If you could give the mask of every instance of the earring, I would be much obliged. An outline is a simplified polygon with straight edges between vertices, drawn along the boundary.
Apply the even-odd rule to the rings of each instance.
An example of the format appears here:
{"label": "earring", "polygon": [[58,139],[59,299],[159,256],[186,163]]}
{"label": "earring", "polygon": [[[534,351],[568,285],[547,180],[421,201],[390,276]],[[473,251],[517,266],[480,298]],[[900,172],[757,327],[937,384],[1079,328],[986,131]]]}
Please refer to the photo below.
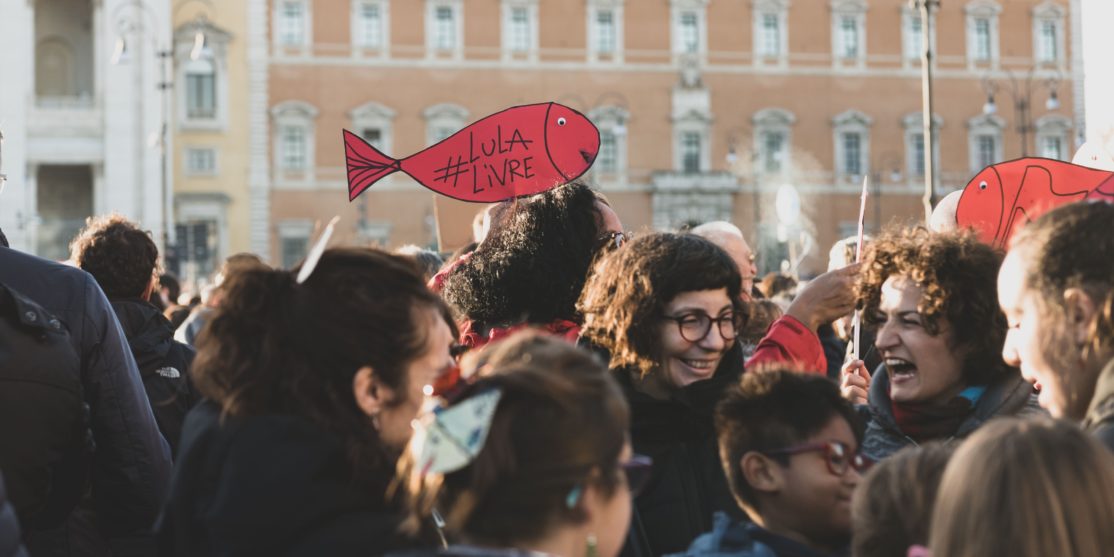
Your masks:
{"label": "earring", "polygon": [[380,422],[379,413],[377,412],[370,416],[373,426],[377,431],[381,431],[381,426]]}
{"label": "earring", "polygon": [[593,534],[588,534],[586,541],[586,557],[598,557],[598,542],[597,537]]}

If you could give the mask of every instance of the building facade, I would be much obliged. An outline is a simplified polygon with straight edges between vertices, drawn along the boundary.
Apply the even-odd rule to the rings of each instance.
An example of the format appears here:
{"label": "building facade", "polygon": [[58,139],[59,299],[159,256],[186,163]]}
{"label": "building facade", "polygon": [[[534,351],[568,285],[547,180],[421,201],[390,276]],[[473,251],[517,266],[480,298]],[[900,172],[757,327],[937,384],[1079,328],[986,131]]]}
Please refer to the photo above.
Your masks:
{"label": "building facade", "polygon": [[[343,240],[360,243],[441,245],[448,250],[467,242],[474,206],[437,199],[405,176],[394,175],[348,203],[340,129],[351,129],[393,157],[408,156],[483,116],[513,105],[555,100],[588,114],[602,131],[601,151],[588,179],[608,196],[629,229],[663,229],[711,219],[730,219],[762,245],[767,270],[796,251],[807,272],[822,268],[829,244],[854,231],[863,176],[872,178],[868,227],[921,219],[924,169],[920,80],[921,18],[904,0],[677,0],[413,0],[269,0],[270,258],[283,265],[301,258],[317,224],[339,213]],[[930,28],[936,53],[934,82],[940,195],[960,187],[984,165],[1029,154],[1069,160],[1076,144],[1068,0],[969,0],[943,3]],[[799,193],[800,220],[780,225],[775,210],[776,193],[789,184]]]}
{"label": "building facade", "polygon": [[151,0],[0,0],[0,65],[0,128],[4,137],[4,170],[8,182],[0,198],[0,225],[14,247],[54,259],[66,259],[68,243],[90,215],[115,211],[144,223],[160,245],[166,244],[172,186],[164,154],[172,149],[172,136],[165,132],[171,103],[163,84],[169,80],[169,59],[163,55],[169,47],[170,3]]}
{"label": "building facade", "polygon": [[176,64],[174,99],[174,201],[175,243],[170,267],[189,283],[201,280],[218,268],[221,261],[232,253],[252,251],[251,232],[252,228],[250,175],[251,169],[251,69],[249,65],[249,3],[244,0],[213,2],[195,0],[178,5],[174,13],[174,52]]}

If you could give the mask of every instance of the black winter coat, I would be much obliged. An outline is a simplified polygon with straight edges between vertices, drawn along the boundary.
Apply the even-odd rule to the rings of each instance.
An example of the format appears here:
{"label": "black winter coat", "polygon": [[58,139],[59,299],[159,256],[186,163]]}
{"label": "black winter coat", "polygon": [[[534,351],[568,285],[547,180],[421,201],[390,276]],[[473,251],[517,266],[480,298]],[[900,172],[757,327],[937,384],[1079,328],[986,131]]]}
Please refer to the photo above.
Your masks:
{"label": "black winter coat", "polygon": [[631,409],[631,439],[633,452],[653,458],[653,472],[647,487],[636,497],[630,537],[624,555],[662,555],[686,550],[696,537],[713,529],[715,512],[725,512],[741,520],[744,516],[731,495],[720,460],[713,419],[716,405],[728,387],[737,384],[743,372],[742,348],[737,344],[727,352],[713,378],[692,384],[674,393],[669,400],[656,399],[635,390],[631,372],[619,370],[617,376]]}
{"label": "black winter coat", "polygon": [[168,501],[157,527],[160,555],[251,556],[360,556],[381,555],[400,546],[396,533],[400,515],[381,499],[366,495],[351,483],[352,472],[339,438],[300,417],[279,415],[221,418],[219,407],[210,401],[195,406],[186,419]]}
{"label": "black winter coat", "polygon": [[85,399],[90,408],[90,422],[96,447],[91,477],[92,502],[99,534],[110,538],[137,534],[148,530],[156,517],[170,478],[171,464],[169,448],[158,429],[136,366],[116,317],[103,293],[91,275],[79,269],[0,247],[0,281],[17,290],[60,319],[70,333],[70,342],[80,358],[81,376]]}
{"label": "black winter coat", "polygon": [[1114,359],[1102,369],[1097,381],[1093,397],[1083,424],[1085,428],[1100,440],[1105,446],[1114,452]]}
{"label": "black winter coat", "polygon": [[170,446],[172,454],[176,455],[183,422],[188,411],[201,400],[194,388],[190,375],[190,369],[195,353],[192,347],[173,340],[174,333],[169,322],[154,305],[140,299],[119,299],[111,302],[122,327],[138,367],[159,428]]}
{"label": "black winter coat", "polygon": [[0,557],[29,557],[21,542],[21,536],[19,522],[14,509],[8,501],[3,477],[0,475]]}

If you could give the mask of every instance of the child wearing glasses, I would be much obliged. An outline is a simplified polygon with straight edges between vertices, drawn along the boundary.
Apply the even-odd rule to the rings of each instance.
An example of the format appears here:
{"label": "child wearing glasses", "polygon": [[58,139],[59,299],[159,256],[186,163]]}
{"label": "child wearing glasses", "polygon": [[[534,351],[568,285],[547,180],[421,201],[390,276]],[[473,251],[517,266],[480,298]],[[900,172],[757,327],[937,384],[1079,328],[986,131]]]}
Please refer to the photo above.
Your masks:
{"label": "child wearing glasses", "polygon": [[747,374],[738,386],[730,390],[715,412],[721,459],[733,496],[752,522],[736,521],[723,514],[717,515],[713,530],[697,538],[683,556],[791,557],[819,557],[846,554],[850,537],[850,514],[852,495],[869,462],[859,454],[861,431],[855,409],[840,396],[839,389],[826,378],[779,369]]}

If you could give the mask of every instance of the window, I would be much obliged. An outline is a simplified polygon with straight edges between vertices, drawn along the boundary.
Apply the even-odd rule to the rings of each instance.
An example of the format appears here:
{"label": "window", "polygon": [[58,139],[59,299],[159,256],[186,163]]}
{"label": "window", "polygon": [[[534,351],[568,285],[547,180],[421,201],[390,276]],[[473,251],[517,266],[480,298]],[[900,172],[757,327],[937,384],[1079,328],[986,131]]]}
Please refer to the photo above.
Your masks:
{"label": "window", "polygon": [[922,18],[918,15],[910,15],[906,16],[905,34],[906,38],[905,45],[905,58],[913,60],[918,60],[922,57],[924,48],[923,37],[923,27]]}
{"label": "window", "polygon": [[280,5],[280,11],[278,19],[278,42],[285,46],[299,46],[305,44],[306,12],[306,5],[301,1],[283,1]]}
{"label": "window", "polygon": [[770,174],[778,174],[787,172],[790,162],[791,128],[795,122],[795,116],[787,110],[775,108],[768,108],[756,112],[751,119],[752,125],[755,131],[754,140],[758,156],[758,171]]}
{"label": "window", "polygon": [[849,59],[859,57],[859,32],[857,23],[855,18],[850,16],[842,16],[840,19],[840,56]]}
{"label": "window", "polygon": [[621,182],[625,180],[626,166],[626,145],[627,131],[626,124],[629,120],[630,116],[628,111],[620,106],[610,105],[604,105],[593,109],[587,113],[588,117],[600,129],[600,144],[598,156],[592,170],[594,174],[593,178],[598,182]]}
{"label": "window", "polygon": [[302,184],[312,182],[315,170],[314,121],[318,114],[317,108],[302,101],[290,100],[272,107],[271,112],[276,132],[274,147],[276,168],[282,172],[276,174],[276,184],[282,185],[287,182],[296,182]]}
{"label": "window", "polygon": [[1037,119],[1034,124],[1036,135],[1037,155],[1041,157],[1058,160],[1070,160],[1071,156],[1067,149],[1072,123],[1070,118],[1056,114],[1048,114]]}
{"label": "window", "polygon": [[[910,112],[903,117],[902,124],[904,131],[905,153],[905,172],[907,176],[912,177],[925,176],[925,137],[923,131],[923,114],[919,112]],[[939,145],[939,134],[943,119],[937,115],[933,119],[933,128],[937,138],[937,145]],[[939,155],[938,150],[933,156],[938,169],[938,159]]]}
{"label": "window", "polygon": [[788,47],[788,34],[787,19],[789,4],[789,0],[754,0],[752,4],[752,23],[754,63],[760,65],[771,61],[783,65],[787,63]]}
{"label": "window", "polygon": [[699,32],[697,15],[692,12],[683,12],[680,17],[680,33],[681,51],[687,53],[697,53],[699,49]]}
{"label": "window", "polygon": [[456,44],[456,29],[453,11],[451,7],[439,7],[436,9],[435,42],[436,48],[442,50],[449,50],[454,48]]}
{"label": "window", "polygon": [[785,157],[785,137],[784,133],[777,131],[768,131],[762,133],[762,143],[760,149],[763,172],[771,174],[781,173],[783,169],[783,161]]}
{"label": "window", "polygon": [[925,145],[923,133],[915,133],[910,136],[911,141],[910,150],[910,158],[908,166],[912,176],[924,176],[925,172]]}
{"label": "window", "polygon": [[965,6],[967,31],[967,56],[969,68],[976,65],[987,66],[996,66],[999,59],[998,30],[998,16],[1001,10],[1000,6],[992,0],[973,0]]}
{"label": "window", "polygon": [[763,14],[762,21],[761,54],[765,56],[775,57],[780,55],[780,25],[778,16],[775,14]]}
{"label": "window", "polygon": [[468,110],[461,106],[447,103],[430,106],[422,112],[427,124],[427,144],[432,145],[454,134],[466,125],[469,114]]}
{"label": "window", "polygon": [[190,175],[209,176],[216,174],[216,151],[211,148],[187,148],[185,151],[186,167],[186,173]]}
{"label": "window", "polygon": [[1051,136],[1051,137],[1041,137],[1039,156],[1050,159],[1063,160],[1063,138]]}
{"label": "window", "polygon": [[975,20],[975,37],[974,56],[976,60],[983,61],[987,61],[991,59],[991,31],[990,20],[986,18],[979,18]]}
{"label": "window", "polygon": [[701,170],[701,138],[699,133],[693,132],[683,132],[681,135],[681,146],[682,152],[681,156],[682,166],[681,170],[685,173],[699,173]]}
{"label": "window", "polygon": [[1064,6],[1050,0],[1032,8],[1033,23],[1034,57],[1039,64],[1056,64],[1061,62],[1064,48],[1062,42],[1064,21],[1066,14]]}
{"label": "window", "polygon": [[191,119],[211,119],[216,117],[216,78],[214,64],[209,60],[194,60],[187,65],[185,77],[186,99],[186,118]]}
{"label": "window", "polygon": [[361,137],[375,148],[388,155],[392,155],[392,134],[393,122],[396,112],[376,102],[368,102],[350,111],[348,115],[351,120],[351,129],[358,130]]}
{"label": "window", "polygon": [[378,149],[382,150],[382,145],[383,133],[381,129],[377,128],[363,128],[360,134],[361,138],[365,140],[369,144]]}
{"label": "window", "polygon": [[846,179],[856,179],[862,176],[869,167],[869,130],[873,120],[863,113],[856,110],[848,110],[838,115],[833,119],[835,148],[835,170],[836,176]]}
{"label": "window", "polygon": [[1005,121],[996,115],[980,115],[968,120],[970,168],[971,172],[977,172],[990,165],[1003,160],[1002,141],[1002,134],[1005,127]]}
{"label": "window", "polygon": [[384,31],[385,27],[384,6],[375,2],[362,2],[358,5],[358,27],[355,36],[360,47],[371,49],[382,49],[385,45]]}
{"label": "window", "polygon": [[863,152],[862,145],[862,135],[857,132],[846,132],[840,135],[843,148],[842,173],[851,176],[858,176],[862,174],[862,156]]}
{"label": "window", "polygon": [[864,0],[831,0],[832,14],[831,25],[833,62],[837,67],[849,62],[857,66],[865,62],[865,22],[867,5]]}
{"label": "window", "polygon": [[502,15],[502,44],[504,59],[520,59],[525,55],[532,59],[536,53],[538,47],[537,38],[537,0],[503,0]]}
{"label": "window", "polygon": [[616,51],[616,33],[614,17],[615,13],[611,10],[599,10],[596,14],[595,48],[598,53],[612,53]]}
{"label": "window", "polygon": [[279,259],[283,268],[289,269],[301,262],[308,252],[310,239],[314,224],[305,220],[289,220],[277,223],[280,250]]}
{"label": "window", "polygon": [[306,169],[307,155],[307,145],[305,129],[303,127],[294,125],[288,125],[280,128],[281,145],[280,166],[283,170],[292,171],[301,171]]}
{"label": "window", "polygon": [[597,160],[598,170],[603,173],[608,174],[613,174],[618,172],[618,148],[616,134],[610,130],[601,130],[600,135],[600,140],[599,155]]}
{"label": "window", "polygon": [[674,60],[695,60],[696,56],[706,52],[705,21],[705,7],[708,0],[670,0],[671,5],[672,37],[672,50],[675,55]]}
{"label": "window", "polygon": [[443,57],[447,54],[450,58],[459,59],[463,53],[463,0],[427,0],[425,30],[427,55],[431,57]]}

